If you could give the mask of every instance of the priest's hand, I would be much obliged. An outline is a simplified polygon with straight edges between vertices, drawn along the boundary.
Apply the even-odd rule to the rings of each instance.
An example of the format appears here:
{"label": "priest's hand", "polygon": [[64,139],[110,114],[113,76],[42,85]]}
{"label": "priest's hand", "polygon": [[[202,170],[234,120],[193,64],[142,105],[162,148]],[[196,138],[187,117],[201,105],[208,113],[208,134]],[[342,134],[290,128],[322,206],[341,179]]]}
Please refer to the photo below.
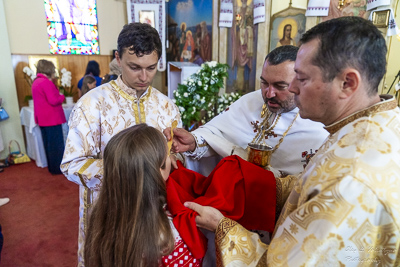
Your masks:
{"label": "priest's hand", "polygon": [[222,213],[216,209],[212,207],[208,206],[203,206],[193,202],[186,202],[185,201],[184,206],[197,212],[199,215],[195,217],[196,225],[199,227],[215,232],[221,219],[224,217]]}
{"label": "priest's hand", "polygon": [[[172,151],[175,153],[180,153],[188,151],[194,151],[196,147],[196,142],[194,136],[184,129],[182,128],[175,128],[173,131],[173,138]],[[171,140],[171,136],[170,132],[172,128],[168,127],[163,132],[167,139],[167,140]]]}

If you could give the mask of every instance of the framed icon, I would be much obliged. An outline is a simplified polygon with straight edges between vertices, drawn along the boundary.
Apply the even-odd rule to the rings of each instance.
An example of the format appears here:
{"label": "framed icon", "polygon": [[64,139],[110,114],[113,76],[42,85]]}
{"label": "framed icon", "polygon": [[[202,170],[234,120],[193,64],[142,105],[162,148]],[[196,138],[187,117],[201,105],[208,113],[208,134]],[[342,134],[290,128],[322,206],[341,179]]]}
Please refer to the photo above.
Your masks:
{"label": "framed icon", "polygon": [[[163,72],[166,68],[166,52],[165,41],[166,23],[165,16],[165,0],[153,0],[149,1],[137,0],[127,0],[128,23],[135,22],[147,23],[153,27],[158,31],[161,40],[162,46],[162,55],[158,63],[158,70]],[[152,2],[150,3],[142,3],[144,2]]]}
{"label": "framed icon", "polygon": [[279,46],[287,45],[291,45],[298,46],[301,35],[305,32],[305,28],[306,20],[305,14],[306,10],[304,9],[294,8],[290,6],[288,8],[277,13],[272,16],[271,19],[270,39],[269,52]]}
{"label": "framed icon", "polygon": [[148,24],[153,27],[155,27],[155,11],[153,10],[140,10],[139,13],[139,22]]}

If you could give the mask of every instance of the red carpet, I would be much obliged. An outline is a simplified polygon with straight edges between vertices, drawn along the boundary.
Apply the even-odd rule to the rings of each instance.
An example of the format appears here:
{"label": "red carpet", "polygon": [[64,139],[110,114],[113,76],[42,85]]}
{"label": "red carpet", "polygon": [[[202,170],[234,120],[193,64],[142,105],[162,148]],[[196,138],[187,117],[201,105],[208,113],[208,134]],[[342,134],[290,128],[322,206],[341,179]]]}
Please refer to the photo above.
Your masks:
{"label": "red carpet", "polygon": [[6,167],[0,174],[0,198],[6,197],[10,198],[10,203],[0,207],[0,221],[4,237],[4,242],[0,266],[4,267],[13,266],[77,266],[77,261],[78,213],[79,200],[78,195],[78,185],[69,181],[62,175],[51,175],[46,168],[38,168],[34,162]]}

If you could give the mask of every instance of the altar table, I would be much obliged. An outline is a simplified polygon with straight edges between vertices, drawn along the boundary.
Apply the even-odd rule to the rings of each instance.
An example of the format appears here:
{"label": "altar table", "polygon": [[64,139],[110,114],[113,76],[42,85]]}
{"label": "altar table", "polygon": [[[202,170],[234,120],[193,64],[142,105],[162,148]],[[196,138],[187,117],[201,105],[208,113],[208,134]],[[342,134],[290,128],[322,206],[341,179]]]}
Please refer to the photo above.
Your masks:
{"label": "altar table", "polygon": [[[20,114],[21,123],[25,129],[25,134],[27,145],[26,149],[27,151],[27,155],[32,159],[36,161],[36,165],[43,168],[48,166],[41,133],[40,127],[35,123],[33,107],[22,107]],[[64,112],[67,122],[62,124],[62,128],[64,140],[64,145],[68,134],[69,127],[68,126],[68,121],[72,110],[74,106],[73,104],[63,104],[63,108]]]}

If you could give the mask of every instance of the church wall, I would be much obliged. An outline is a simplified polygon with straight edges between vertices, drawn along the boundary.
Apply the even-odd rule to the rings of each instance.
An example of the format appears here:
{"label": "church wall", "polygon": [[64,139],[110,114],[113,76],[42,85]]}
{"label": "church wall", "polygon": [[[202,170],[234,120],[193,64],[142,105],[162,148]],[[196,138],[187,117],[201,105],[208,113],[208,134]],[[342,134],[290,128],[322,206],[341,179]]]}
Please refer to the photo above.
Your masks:
{"label": "church wall", "polygon": [[12,68],[11,57],[11,51],[9,43],[8,33],[6,25],[5,12],[3,0],[0,0],[0,56],[1,60],[0,69],[0,79],[1,83],[0,88],[0,97],[3,98],[3,106],[9,115],[11,117],[7,120],[0,122],[0,129],[4,146],[4,150],[0,154],[0,160],[6,157],[8,153],[8,144],[10,140],[15,139],[21,145],[21,149],[24,150],[24,142],[22,130],[20,122],[16,88],[14,80],[14,76]]}
{"label": "church wall", "polygon": [[[388,47],[388,51],[387,62],[388,60],[387,68],[387,72],[384,79],[382,88],[381,92],[386,94],[396,75],[399,73],[400,69],[399,58],[400,60],[400,36],[392,36],[387,41]],[[399,28],[400,22],[399,16],[400,12],[400,7],[399,0],[394,1],[392,6],[396,16],[395,21]],[[395,83],[390,92],[391,95],[395,92],[394,89]],[[399,80],[399,76],[396,81],[397,83]]]}
{"label": "church wall", "polygon": [[[4,97],[5,105],[11,112],[11,118],[7,121],[0,123],[5,143],[11,138],[16,138],[23,145],[20,138],[22,134],[19,120],[18,111],[11,111],[18,108],[15,81],[11,59],[11,55],[49,55],[46,27],[46,21],[43,4],[43,0],[0,0],[0,52],[2,56],[1,72],[0,72],[2,84],[0,91],[0,97]],[[117,37],[123,25],[127,22],[126,11],[126,3],[122,1],[108,0],[97,0],[100,39],[99,42],[101,55],[111,55],[111,51],[116,48]],[[212,58],[221,62],[226,62],[226,47],[227,33],[226,28],[218,28],[219,0],[213,0],[213,49]],[[400,57],[400,40],[394,37],[388,39],[388,49],[389,47],[387,74],[383,83],[382,92],[386,92],[400,68],[397,61]],[[259,32],[257,66],[257,72],[256,77],[260,76],[264,58],[268,49],[269,29],[269,21],[259,24]],[[266,0],[267,18],[288,7],[290,1]],[[166,93],[165,74],[158,73],[154,79],[153,86]],[[297,0],[292,3],[292,7],[306,8],[307,0]],[[399,0],[393,0],[393,6],[395,10],[397,25],[400,21],[397,17],[400,11]],[[316,20],[309,18],[306,22],[311,26]],[[255,89],[259,88],[259,79],[257,78]],[[4,151],[0,154],[0,158],[4,158]],[[260,36],[262,31],[265,36]]]}
{"label": "church wall", "polygon": [[[49,54],[48,38],[46,28],[46,18],[43,0],[4,0],[4,5],[9,35],[10,45],[12,54]],[[113,49],[116,49],[116,41],[119,33],[123,26],[127,21],[126,6],[126,2],[111,0],[97,0],[97,6],[100,55],[111,55]]]}

